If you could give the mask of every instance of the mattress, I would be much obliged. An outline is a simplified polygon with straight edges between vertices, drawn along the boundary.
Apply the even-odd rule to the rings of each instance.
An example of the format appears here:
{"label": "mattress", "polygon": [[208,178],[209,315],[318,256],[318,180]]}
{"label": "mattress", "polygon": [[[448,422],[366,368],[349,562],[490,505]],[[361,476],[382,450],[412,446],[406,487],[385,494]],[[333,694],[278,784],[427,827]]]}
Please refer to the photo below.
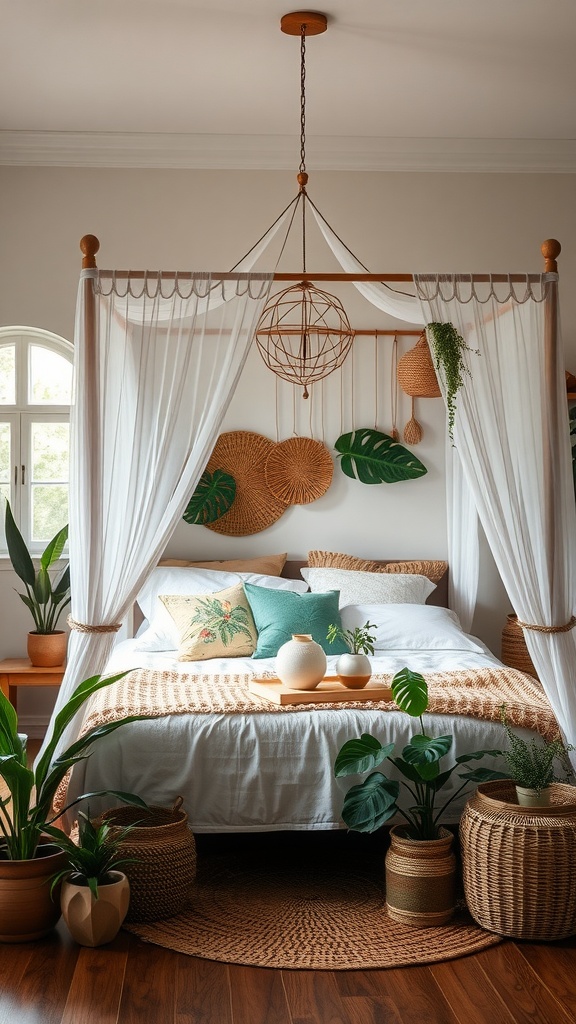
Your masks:
{"label": "mattress", "polygon": [[[419,726],[418,721],[397,710],[382,711],[368,703],[361,706],[327,709],[308,707],[286,715],[263,712],[172,714],[126,725],[96,743],[88,759],[75,767],[69,787],[68,802],[82,793],[113,789],[137,793],[152,805],[169,806],[181,795],[193,830],[199,833],[292,830],[336,830],[344,827],[340,814],[345,793],[359,778],[335,779],[333,769],[336,755],[346,741],[368,731],[384,742],[394,742],[399,753]],[[151,653],[138,650],[138,640],[125,640],[115,648],[107,672],[141,668],[160,673],[251,676],[274,675],[274,658],[240,658],[193,662],[178,662],[176,650]],[[393,674],[406,666],[423,674],[502,666],[480,641],[462,634],[462,644],[448,649],[407,647],[380,651],[371,659],[373,674]],[[433,735],[454,734],[452,757],[482,749],[499,749],[506,741],[501,723],[466,715],[425,714],[426,731]],[[459,821],[468,793],[457,795],[443,819],[447,823]],[[115,802],[109,797],[90,798],[89,813],[98,813]],[[456,774],[442,793],[442,802],[449,800],[461,783]],[[479,762],[485,768],[502,768],[501,759],[490,756]],[[336,656],[328,656],[327,673],[335,672]],[[525,738],[535,735],[525,728],[516,730]]]}

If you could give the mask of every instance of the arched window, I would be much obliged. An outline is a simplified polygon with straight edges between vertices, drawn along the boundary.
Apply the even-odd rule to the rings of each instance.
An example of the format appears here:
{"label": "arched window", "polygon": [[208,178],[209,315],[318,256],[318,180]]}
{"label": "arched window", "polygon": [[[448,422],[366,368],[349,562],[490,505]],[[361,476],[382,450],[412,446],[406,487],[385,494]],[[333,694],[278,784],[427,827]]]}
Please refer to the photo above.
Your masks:
{"label": "arched window", "polygon": [[[68,522],[69,466],[69,419],[72,384],[73,346],[63,338],[43,330],[23,327],[0,327],[0,490],[3,498],[9,499],[16,521],[32,553],[39,553],[58,530]],[[2,551],[6,551],[4,532],[4,502],[2,502],[1,531]]]}

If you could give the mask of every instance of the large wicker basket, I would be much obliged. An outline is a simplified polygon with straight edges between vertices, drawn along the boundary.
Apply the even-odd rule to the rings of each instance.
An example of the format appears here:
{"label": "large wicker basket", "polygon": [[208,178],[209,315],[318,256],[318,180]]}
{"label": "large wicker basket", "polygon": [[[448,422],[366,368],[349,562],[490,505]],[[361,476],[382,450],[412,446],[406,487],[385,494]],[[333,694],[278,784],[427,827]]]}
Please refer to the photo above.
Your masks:
{"label": "large wicker basket", "polygon": [[196,847],[194,837],[188,825],[187,815],[181,810],[182,800],[180,796],[172,809],[152,806],[147,812],[134,806],[125,806],[106,811],[99,820],[113,821],[119,828],[138,823],[121,844],[122,855],[135,860],[122,866],[130,882],[130,902],[126,922],[156,921],[170,917],[178,913],[189,903],[191,890],[196,874]]}
{"label": "large wicker basket", "polygon": [[506,665],[524,672],[538,679],[538,675],[528,652],[523,629],[518,623],[516,614],[510,612],[507,616],[506,623],[502,632],[501,643],[501,661]]}
{"label": "large wicker basket", "polygon": [[464,889],[470,913],[481,927],[499,934],[524,939],[552,941],[576,934],[576,788],[563,784],[552,784],[552,806],[537,808],[520,807],[516,800],[514,784],[506,780],[481,784],[465,806],[460,826]]}

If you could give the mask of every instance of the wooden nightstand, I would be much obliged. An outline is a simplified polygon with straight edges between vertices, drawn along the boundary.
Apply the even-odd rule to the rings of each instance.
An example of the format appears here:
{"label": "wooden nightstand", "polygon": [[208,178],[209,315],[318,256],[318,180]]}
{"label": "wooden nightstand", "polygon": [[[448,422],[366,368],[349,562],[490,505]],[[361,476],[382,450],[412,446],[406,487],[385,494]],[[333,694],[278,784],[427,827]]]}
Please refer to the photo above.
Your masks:
{"label": "wooden nightstand", "polygon": [[60,686],[65,670],[65,665],[50,668],[34,667],[28,658],[0,659],[0,687],[3,693],[9,700],[15,709],[17,709],[17,689],[21,686]]}

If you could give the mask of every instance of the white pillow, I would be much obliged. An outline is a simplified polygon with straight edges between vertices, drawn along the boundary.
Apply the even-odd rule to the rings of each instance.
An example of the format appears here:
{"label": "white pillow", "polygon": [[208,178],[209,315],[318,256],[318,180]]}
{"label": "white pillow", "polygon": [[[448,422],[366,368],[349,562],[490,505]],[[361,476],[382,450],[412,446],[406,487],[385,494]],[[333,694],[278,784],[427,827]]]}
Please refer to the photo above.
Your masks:
{"label": "white pillow", "polygon": [[332,590],[340,590],[339,608],[353,604],[369,603],[396,604],[402,603],[423,604],[436,587],[427,577],[415,574],[388,573],[379,573],[355,570],[346,570],[328,567],[308,567],[301,569],[301,574],[308,584],[312,592],[322,592]]}
{"label": "white pillow", "polygon": [[308,588],[306,583],[300,580],[250,573],[241,573],[185,567],[158,566],[154,569],[137,597],[137,602],[145,618],[148,622],[148,627],[139,635],[134,650],[146,652],[176,650],[179,646],[179,635],[173,619],[159,599],[159,594],[180,595],[195,595],[218,592],[245,581],[273,589],[289,590],[298,593],[305,593]]}
{"label": "white pillow", "polygon": [[351,631],[357,627],[363,627],[367,621],[376,626],[374,652],[392,650],[458,650],[485,653],[486,649],[481,642],[463,632],[458,616],[451,610],[436,606],[404,603],[400,604],[351,604],[341,610],[342,627]]}

